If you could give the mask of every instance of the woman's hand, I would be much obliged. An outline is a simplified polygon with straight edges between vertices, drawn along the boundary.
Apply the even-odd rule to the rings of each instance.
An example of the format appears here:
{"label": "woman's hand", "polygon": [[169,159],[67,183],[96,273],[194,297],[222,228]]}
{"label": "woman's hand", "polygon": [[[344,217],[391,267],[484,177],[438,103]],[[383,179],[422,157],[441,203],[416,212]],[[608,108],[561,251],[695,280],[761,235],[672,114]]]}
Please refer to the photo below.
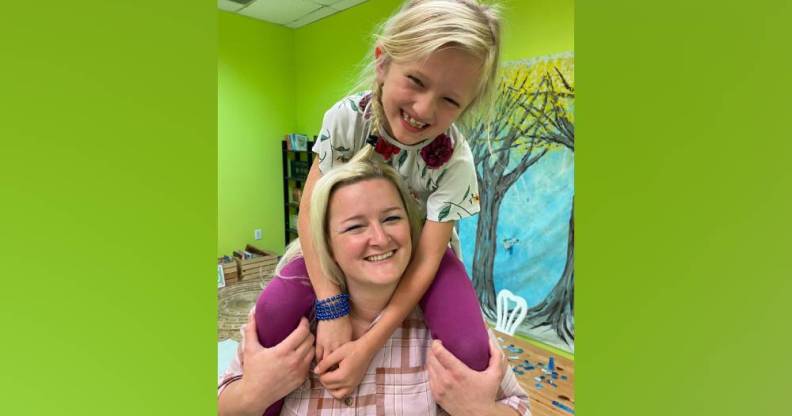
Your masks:
{"label": "woman's hand", "polygon": [[429,374],[430,386],[434,400],[450,414],[455,416],[466,415],[484,415],[496,413],[496,405],[497,393],[507,367],[506,358],[490,338],[490,359],[488,368],[481,372],[473,371],[441,345],[440,341],[434,341],[427,357],[427,366]]}
{"label": "woman's hand", "polygon": [[372,355],[360,340],[355,340],[345,344],[328,355],[315,367],[314,372],[320,375],[319,380],[335,399],[342,399],[350,395],[360,383],[370,363]]}
{"label": "woman's hand", "polygon": [[349,315],[330,320],[319,320],[317,325],[316,346],[316,361],[320,362],[340,347],[345,344],[351,341],[352,333],[352,327]]}
{"label": "woman's hand", "polygon": [[245,329],[245,337],[243,353],[243,376],[240,382],[240,388],[244,399],[248,404],[247,409],[254,409],[259,414],[263,413],[266,408],[301,385],[307,377],[309,367],[314,355],[314,336],[310,333],[307,319],[303,317],[297,328],[286,338],[277,345],[271,348],[264,348],[258,341],[254,316],[251,312],[248,323]]}

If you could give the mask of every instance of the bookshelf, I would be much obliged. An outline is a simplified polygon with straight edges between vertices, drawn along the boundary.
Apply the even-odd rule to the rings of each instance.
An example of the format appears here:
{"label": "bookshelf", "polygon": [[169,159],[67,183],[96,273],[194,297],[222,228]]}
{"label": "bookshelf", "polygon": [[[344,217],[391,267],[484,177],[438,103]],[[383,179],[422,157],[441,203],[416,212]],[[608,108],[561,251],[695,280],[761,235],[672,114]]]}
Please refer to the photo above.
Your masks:
{"label": "bookshelf", "polygon": [[313,161],[314,155],[311,150],[315,142],[316,137],[312,140],[307,140],[306,150],[290,150],[286,140],[281,141],[282,154],[283,193],[284,209],[284,239],[286,245],[297,237],[297,216],[299,212],[299,205],[300,199],[307,175]]}

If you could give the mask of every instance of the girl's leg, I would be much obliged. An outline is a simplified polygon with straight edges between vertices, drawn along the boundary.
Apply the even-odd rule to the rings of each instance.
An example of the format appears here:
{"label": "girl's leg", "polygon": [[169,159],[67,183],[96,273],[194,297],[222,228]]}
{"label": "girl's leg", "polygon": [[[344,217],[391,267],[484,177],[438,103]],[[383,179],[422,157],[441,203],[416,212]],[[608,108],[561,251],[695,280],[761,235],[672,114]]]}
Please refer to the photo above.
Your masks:
{"label": "girl's leg", "polygon": [[440,339],[445,347],[469,367],[477,371],[486,370],[489,360],[489,338],[475,291],[467,275],[463,264],[449,248],[442,259],[436,276],[420,303],[427,325],[436,339]]}
{"label": "girl's leg", "polygon": [[[286,265],[278,276],[274,277],[262,292],[256,304],[255,317],[259,341],[262,346],[269,348],[278,344],[296,329],[302,316],[310,318],[315,299],[314,293],[310,283],[303,258],[296,258]],[[264,416],[274,416],[280,414],[283,403],[282,398],[266,410]]]}

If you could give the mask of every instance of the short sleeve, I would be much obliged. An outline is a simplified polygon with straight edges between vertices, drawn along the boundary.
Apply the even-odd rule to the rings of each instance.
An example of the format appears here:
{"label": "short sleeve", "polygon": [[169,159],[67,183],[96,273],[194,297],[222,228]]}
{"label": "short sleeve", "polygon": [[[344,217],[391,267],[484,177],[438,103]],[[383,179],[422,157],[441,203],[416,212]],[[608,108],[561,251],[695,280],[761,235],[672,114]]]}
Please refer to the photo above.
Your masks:
{"label": "short sleeve", "polygon": [[[243,324],[240,328],[241,340],[237,348],[236,353],[223,374],[219,377],[218,384],[218,398],[229,384],[242,378],[243,372],[243,347],[245,343],[245,328],[247,324]],[[254,306],[248,314],[252,314],[256,311]]]}
{"label": "short sleeve", "polygon": [[364,126],[360,101],[363,96],[356,95],[342,99],[325,112],[320,132],[312,150],[316,155],[319,162],[320,171],[324,174],[336,165],[345,163],[350,160],[357,150],[361,148],[364,142]]}
{"label": "short sleeve", "polygon": [[432,190],[427,199],[426,209],[427,219],[437,222],[454,221],[474,215],[480,211],[478,184],[473,156],[468,145],[462,138],[458,136],[453,154],[449,162],[440,167],[441,171],[436,178],[435,184],[436,188]]}

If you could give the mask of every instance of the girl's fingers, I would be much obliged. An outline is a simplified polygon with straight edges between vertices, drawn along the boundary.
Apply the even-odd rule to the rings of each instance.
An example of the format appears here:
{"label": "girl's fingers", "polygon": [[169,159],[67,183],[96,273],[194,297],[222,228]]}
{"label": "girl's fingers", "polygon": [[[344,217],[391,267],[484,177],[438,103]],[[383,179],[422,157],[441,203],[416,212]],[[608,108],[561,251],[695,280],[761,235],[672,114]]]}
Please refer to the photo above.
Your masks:
{"label": "girl's fingers", "polygon": [[334,372],[328,372],[323,374],[319,377],[320,383],[328,389],[336,389],[342,387],[342,384],[339,376]]}
{"label": "girl's fingers", "polygon": [[314,370],[316,374],[321,374],[340,363],[345,356],[340,352],[343,350],[336,349],[333,353],[327,354],[323,357]]}

